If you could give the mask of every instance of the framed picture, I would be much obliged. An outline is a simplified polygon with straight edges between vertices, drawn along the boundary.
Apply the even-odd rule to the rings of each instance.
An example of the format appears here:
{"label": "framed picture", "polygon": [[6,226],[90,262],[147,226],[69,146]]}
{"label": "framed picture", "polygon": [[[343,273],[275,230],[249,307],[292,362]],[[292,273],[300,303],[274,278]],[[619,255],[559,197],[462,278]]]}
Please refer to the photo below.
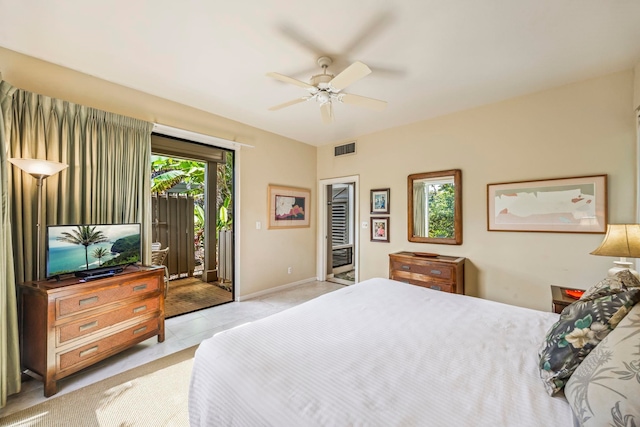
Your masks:
{"label": "framed picture", "polygon": [[370,220],[371,228],[371,241],[378,242],[389,242],[389,217],[371,217]]}
{"label": "framed picture", "polygon": [[390,214],[390,188],[384,189],[375,189],[370,191],[370,200],[371,214]]}
{"label": "framed picture", "polygon": [[580,177],[492,184],[487,184],[488,231],[524,231],[586,233],[605,233],[607,224],[608,207],[607,196],[607,174]]}
{"label": "framed picture", "polygon": [[268,188],[268,210],[269,214],[268,225],[268,229],[283,228],[301,228],[310,227],[310,189],[269,185]]}

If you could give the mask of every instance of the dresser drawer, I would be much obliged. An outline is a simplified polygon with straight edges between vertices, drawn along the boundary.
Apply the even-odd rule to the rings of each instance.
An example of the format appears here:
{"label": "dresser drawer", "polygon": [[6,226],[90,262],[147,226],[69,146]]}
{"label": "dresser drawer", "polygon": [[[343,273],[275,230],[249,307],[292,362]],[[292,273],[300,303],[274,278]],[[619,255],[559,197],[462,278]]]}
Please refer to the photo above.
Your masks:
{"label": "dresser drawer", "polygon": [[391,260],[391,269],[397,271],[407,272],[424,275],[424,276],[435,277],[445,280],[450,280],[453,276],[454,267],[448,265],[438,264],[423,264],[418,262],[414,263],[403,262],[399,260]]}
{"label": "dresser drawer", "polygon": [[455,292],[454,284],[453,282],[443,281],[434,280],[426,276],[409,274],[401,272],[396,272],[392,271],[390,275],[390,279],[410,284],[424,287],[436,290],[447,292]]}
{"label": "dresser drawer", "polygon": [[88,317],[76,322],[66,324],[56,328],[56,345],[59,346],[73,340],[99,331],[104,328],[115,325],[119,323],[154,311],[159,309],[160,302],[158,297],[153,297],[146,300],[139,301],[111,312],[101,314],[96,316]]}
{"label": "dresser drawer", "polygon": [[395,280],[415,285],[445,292],[464,294],[464,268],[465,258],[442,255],[438,255],[431,257],[425,257],[417,253],[403,251],[389,255],[389,278]]}
{"label": "dresser drawer", "polygon": [[120,284],[115,284],[111,287],[99,289],[94,292],[89,291],[85,293],[67,296],[56,299],[56,319],[87,310],[127,298],[131,296],[142,295],[157,291],[160,287],[160,283],[157,275],[123,282]]}
{"label": "dresser drawer", "polygon": [[152,318],[144,322],[80,347],[60,354],[58,357],[58,370],[62,371],[73,368],[77,365],[84,364],[90,364],[93,359],[102,359],[104,354],[110,352],[115,353],[118,351],[116,347],[125,345],[131,342],[141,340],[158,333],[159,327],[159,318]]}

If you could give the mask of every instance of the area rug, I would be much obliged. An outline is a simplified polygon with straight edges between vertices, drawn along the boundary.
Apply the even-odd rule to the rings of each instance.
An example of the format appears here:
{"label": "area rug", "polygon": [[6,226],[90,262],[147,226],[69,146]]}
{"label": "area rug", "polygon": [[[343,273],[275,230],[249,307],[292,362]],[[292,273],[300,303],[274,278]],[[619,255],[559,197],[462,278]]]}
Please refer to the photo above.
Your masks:
{"label": "area rug", "polygon": [[168,318],[221,304],[232,301],[232,293],[221,288],[211,283],[202,282],[199,278],[193,277],[182,279],[170,281],[169,286],[168,294],[165,300],[165,318]]}
{"label": "area rug", "polygon": [[0,426],[22,427],[31,426],[75,426],[126,427],[141,426],[188,426],[188,389],[196,346],[189,348],[61,396],[52,398],[47,401],[0,419]]}

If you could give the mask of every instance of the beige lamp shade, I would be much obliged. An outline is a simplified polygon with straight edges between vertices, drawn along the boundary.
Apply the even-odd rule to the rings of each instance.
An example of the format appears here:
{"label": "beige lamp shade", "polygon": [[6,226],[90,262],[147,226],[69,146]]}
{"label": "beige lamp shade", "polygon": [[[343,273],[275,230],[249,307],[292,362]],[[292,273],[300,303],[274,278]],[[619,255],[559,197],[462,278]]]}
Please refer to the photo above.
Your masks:
{"label": "beige lamp shade", "polygon": [[632,268],[633,263],[627,262],[626,257],[636,258],[640,258],[640,224],[611,224],[607,226],[607,231],[604,239],[600,246],[590,254],[605,256],[620,257],[620,261],[614,261],[614,266],[608,272],[609,276],[614,276],[619,272],[623,270],[628,270],[640,280],[640,274]]}
{"label": "beige lamp shade", "polygon": [[19,168],[36,178],[45,178],[56,174],[69,166],[67,164],[51,161],[40,159],[8,158],[7,160]]}
{"label": "beige lamp shade", "polygon": [[623,257],[640,258],[640,224],[611,224],[607,226],[607,231],[604,240],[598,248],[590,253],[596,255],[619,257]]}

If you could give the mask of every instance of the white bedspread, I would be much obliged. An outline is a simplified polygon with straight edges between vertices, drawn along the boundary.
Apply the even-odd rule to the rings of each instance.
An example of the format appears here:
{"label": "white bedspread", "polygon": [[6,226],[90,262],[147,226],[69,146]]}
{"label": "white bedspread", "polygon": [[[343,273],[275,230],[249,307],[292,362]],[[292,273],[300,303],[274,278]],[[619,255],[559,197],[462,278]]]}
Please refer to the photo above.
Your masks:
{"label": "white bedspread", "polygon": [[572,426],[574,417],[564,397],[548,397],[540,381],[537,366],[537,351],[547,330],[557,320],[558,315],[423,288],[385,279],[372,279],[323,296],[267,318],[220,333],[202,343],[196,353],[190,388],[189,409],[191,426],[519,426]]}

